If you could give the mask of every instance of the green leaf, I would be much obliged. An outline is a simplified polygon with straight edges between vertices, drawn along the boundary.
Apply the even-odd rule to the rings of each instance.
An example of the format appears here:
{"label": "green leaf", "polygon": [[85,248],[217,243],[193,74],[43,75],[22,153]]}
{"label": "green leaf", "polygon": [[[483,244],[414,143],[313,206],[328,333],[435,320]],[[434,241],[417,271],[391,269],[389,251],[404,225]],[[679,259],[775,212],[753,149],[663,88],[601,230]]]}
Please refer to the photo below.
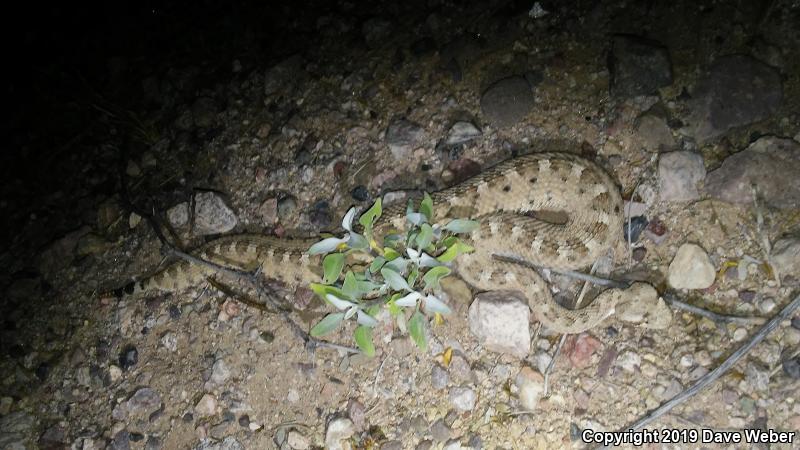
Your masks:
{"label": "green leaf", "polygon": [[410,320],[408,325],[409,329],[409,333],[412,339],[418,347],[423,351],[427,351],[426,321],[424,315],[418,311],[415,311]]}
{"label": "green leaf", "polygon": [[407,278],[407,282],[409,286],[414,286],[419,276],[419,269],[415,267],[413,267],[408,277]]}
{"label": "green leaf", "polygon": [[352,271],[348,271],[345,275],[344,281],[342,285],[342,291],[349,297],[356,299],[360,297],[359,293],[358,284],[355,275]]}
{"label": "green leaf", "polygon": [[395,233],[391,233],[384,236],[383,243],[384,247],[389,247],[396,248],[397,245],[402,242],[402,235]]}
{"label": "green leaf", "polygon": [[343,253],[333,253],[326,255],[323,261],[323,284],[331,284],[338,280],[344,266],[345,256]]}
{"label": "green leaf", "polygon": [[359,219],[359,223],[366,229],[371,231],[373,225],[377,219],[381,216],[382,212],[382,205],[381,198],[378,198],[372,206],[365,212],[361,215]]}
{"label": "green leaf", "polygon": [[433,239],[433,229],[429,224],[425,223],[420,226],[420,231],[418,235],[417,233],[416,240],[417,246],[419,249],[423,249],[429,246]]}
{"label": "green leaf", "polygon": [[448,267],[442,266],[436,266],[428,270],[423,277],[423,282],[424,280],[426,290],[434,290],[439,288],[439,283],[441,279],[449,275],[451,271]]}
{"label": "green leaf", "polygon": [[402,294],[398,293],[394,293],[386,303],[389,312],[392,317],[395,317],[402,312],[401,308],[395,304],[397,299],[401,298]]}
{"label": "green leaf", "polygon": [[362,351],[366,356],[373,357],[375,353],[375,350],[372,338],[372,333],[371,328],[361,325],[356,328],[354,332],[354,339],[357,345]]}
{"label": "green leaf", "polygon": [[455,233],[469,233],[478,228],[479,222],[473,220],[461,219],[456,219],[451,221],[442,228],[449,231]]}
{"label": "green leaf", "polygon": [[382,266],[386,263],[386,259],[381,256],[377,256],[370,265],[369,270],[370,273],[375,273],[379,271]]}
{"label": "green leaf", "polygon": [[387,261],[390,261],[395,259],[401,256],[400,253],[393,249],[394,248],[385,247],[384,250],[384,256]]}
{"label": "green leaf", "polygon": [[330,294],[342,299],[351,300],[353,299],[348,296],[340,289],[334,286],[317,283],[310,283],[310,289],[316,294],[324,301],[328,303],[327,295]]}
{"label": "green leaf", "polygon": [[457,240],[441,255],[436,258],[441,262],[445,263],[453,261],[456,257],[462,254],[467,253],[474,251],[474,248],[466,244],[459,240]]}
{"label": "green leaf", "polygon": [[459,241],[459,238],[456,236],[449,236],[447,237],[441,241],[441,245],[445,248],[449,248],[450,247],[455,243]]}
{"label": "green leaf", "polygon": [[310,330],[310,335],[314,337],[320,337],[328,334],[335,330],[339,325],[342,321],[344,317],[344,313],[333,313],[328,315],[324,318],[318,323]]}
{"label": "green leaf", "polygon": [[384,279],[389,285],[393,290],[406,290],[410,291],[411,289],[409,285],[405,279],[397,272],[387,267],[383,267],[380,272]]}
{"label": "green leaf", "polygon": [[420,212],[426,216],[428,221],[431,221],[433,218],[433,203],[431,198],[427,192],[426,192],[423,199],[420,204]]}

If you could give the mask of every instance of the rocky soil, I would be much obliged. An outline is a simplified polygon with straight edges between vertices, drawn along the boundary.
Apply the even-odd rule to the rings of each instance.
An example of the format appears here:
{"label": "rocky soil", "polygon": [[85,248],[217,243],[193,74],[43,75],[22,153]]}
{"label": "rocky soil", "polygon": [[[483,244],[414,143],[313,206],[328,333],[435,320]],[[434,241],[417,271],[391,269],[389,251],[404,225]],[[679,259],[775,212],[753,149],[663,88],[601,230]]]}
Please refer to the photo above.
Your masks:
{"label": "rocky soil", "polygon": [[[797,294],[800,277],[800,6],[793,2],[486,2],[431,1],[363,6],[334,1],[307,17],[292,9],[280,36],[251,53],[256,37],[247,26],[231,43],[189,41],[193,48],[225,48],[213,60],[171,56],[146,68],[136,59],[109,59],[104,83],[80,88],[73,116],[50,134],[43,117],[37,130],[13,141],[29,171],[5,166],[0,211],[4,217],[1,286],[3,310],[0,371],[0,447],[12,449],[306,449],[310,448],[455,449],[584,448],[580,430],[618,430],[677,394],[717,366],[757,329],[757,325],[723,324],[669,307],[658,297],[668,289],[695,306],[727,314],[771,318]],[[626,241],[596,267],[597,273],[641,283],[602,294],[623,296],[630,305],[592,331],[566,338],[544,383],[560,337],[545,330],[529,330],[515,295],[478,294],[456,279],[445,287],[454,314],[431,328],[429,350],[423,353],[387,319],[375,331],[376,356],[350,355],[323,348],[310,355],[279,315],[262,313],[206,283],[181,292],[124,301],[102,298],[98,293],[154,271],[163,260],[159,239],[141,213],[152,212],[172,226],[179,243],[188,249],[218,235],[244,231],[289,236],[334,232],[350,205],[366,206],[383,194],[402,198],[405,190],[439,190],[516,154],[545,150],[573,151],[597,161],[616,177],[626,200]],[[714,384],[650,426],[654,428],[800,430],[800,315],[784,323]],[[285,294],[295,320],[308,329],[330,310],[301,290]],[[560,300],[573,301],[582,285],[557,274],[545,274]],[[352,327],[326,339],[351,346]]]}

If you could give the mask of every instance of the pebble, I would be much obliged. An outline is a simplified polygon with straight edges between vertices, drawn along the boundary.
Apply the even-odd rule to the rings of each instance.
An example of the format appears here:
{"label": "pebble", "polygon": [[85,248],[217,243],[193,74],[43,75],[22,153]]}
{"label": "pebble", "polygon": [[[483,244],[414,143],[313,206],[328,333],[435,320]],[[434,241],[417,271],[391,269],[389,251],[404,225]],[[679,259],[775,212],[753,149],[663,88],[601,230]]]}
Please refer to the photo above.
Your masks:
{"label": "pebble", "polygon": [[138,363],[138,351],[136,347],[132,345],[128,345],[121,351],[118,358],[119,366],[123,371],[127,371]]}
{"label": "pebble", "polygon": [[796,357],[794,358],[788,359],[782,363],[782,367],[785,374],[790,377],[794,379],[800,379],[800,357]]}
{"label": "pebble", "polygon": [[285,221],[289,219],[293,216],[297,209],[297,201],[295,197],[290,195],[287,195],[279,200],[277,206],[277,212],[278,216],[281,221]]}
{"label": "pebble", "polygon": [[658,168],[659,192],[661,200],[672,202],[683,202],[696,200],[700,198],[698,184],[705,179],[706,172],[702,155],[687,151],[675,151],[660,155]]}
{"label": "pebble", "polygon": [[759,303],[758,307],[762,314],[768,314],[775,310],[776,305],[775,301],[771,298],[766,298],[759,302]]}
{"label": "pebble", "polygon": [[328,425],[325,434],[325,448],[331,450],[342,450],[346,448],[342,443],[342,441],[350,438],[356,431],[353,423],[349,418],[340,417],[332,420]]}
{"label": "pebble", "polygon": [[461,351],[453,354],[449,367],[450,374],[452,375],[453,380],[457,383],[470,383],[474,381],[474,376],[469,363]]}
{"label": "pebble", "polygon": [[363,404],[356,399],[349,399],[347,406],[347,415],[352,421],[356,430],[361,431],[366,429],[367,425],[365,408]]}
{"label": "pebble", "polygon": [[535,354],[533,358],[533,364],[539,372],[544,373],[551,362],[553,358],[546,351],[542,351]]}
{"label": "pebble", "polygon": [[369,192],[365,185],[359,185],[354,188],[351,192],[351,196],[355,201],[363,202],[369,200],[370,196]]}
{"label": "pebble", "polygon": [[526,410],[531,411],[536,408],[544,392],[544,377],[540,372],[536,371],[531,368],[526,366],[521,369],[515,379],[515,383],[518,390],[518,396],[521,406]]}
{"label": "pebble", "polygon": [[569,358],[574,368],[582,368],[588,366],[591,361],[591,357],[595,354],[598,349],[602,347],[602,343],[592,336],[586,333],[583,333],[576,338],[572,347],[569,353]]}
{"label": "pebble", "polygon": [[[634,243],[638,241],[642,233],[646,228],[649,222],[645,216],[636,216],[630,218],[630,223],[626,220],[623,224],[623,237],[626,242],[630,241],[630,242]],[[628,237],[630,233],[630,240]]]}
{"label": "pebble", "polygon": [[530,351],[529,308],[526,301],[517,295],[506,292],[485,292],[477,295],[469,308],[468,319],[470,331],[481,341],[486,349],[495,352],[511,355],[520,358],[526,357]]}
{"label": "pebble", "polygon": [[709,69],[697,83],[688,106],[691,111],[689,115],[689,122],[694,124],[689,131],[700,145],[722,135],[732,128],[760,121],[769,117],[779,108],[783,98],[781,76],[777,70],[749,56],[743,55],[731,55],[717,58]]}
{"label": "pebble", "polygon": [[407,163],[414,149],[422,144],[425,132],[422,127],[415,123],[405,119],[399,119],[393,121],[387,128],[385,139],[394,158],[400,162]]}
{"label": "pebble", "polygon": [[417,450],[430,450],[433,446],[433,442],[429,440],[423,440],[414,448]]}
{"label": "pebble", "polygon": [[476,126],[470,122],[464,121],[456,121],[451,127],[445,142],[446,145],[455,145],[470,141],[482,135],[481,131]]}
{"label": "pebble", "polygon": [[122,376],[123,372],[121,368],[115,365],[111,365],[110,367],[109,365],[109,377],[111,382],[114,383],[118,381]]}
{"label": "pebble", "polygon": [[144,387],[137,390],[126,402],[126,408],[128,413],[128,417],[146,419],[150,417],[150,415],[158,411],[162,405],[162,400],[158,392],[153,389],[148,387]]}
{"label": "pebble", "polygon": [[194,408],[194,412],[198,417],[202,418],[212,416],[216,414],[217,404],[217,399],[213,395],[209,394],[204,394],[199,401],[195,404]]}
{"label": "pebble", "polygon": [[519,122],[533,110],[535,103],[531,87],[524,77],[512,76],[498,81],[488,87],[481,96],[480,105],[482,113],[488,122],[496,127],[503,128],[512,126]]}
{"label": "pebble", "polygon": [[216,359],[213,364],[210,376],[209,375],[208,383],[211,387],[216,386],[220,386],[224,384],[231,376],[231,371],[226,362],[222,359]]}
{"label": "pebble", "polygon": [[641,365],[641,356],[633,350],[628,350],[619,355],[616,362],[618,366],[627,372],[635,372],[637,368]]}
{"label": "pebble", "polygon": [[194,232],[200,235],[220,234],[225,233],[233,229],[238,223],[238,219],[235,213],[230,209],[219,195],[213,192],[204,192],[195,195]]}
{"label": "pebble", "polygon": [[454,439],[449,441],[444,445],[443,450],[461,450],[462,448],[460,441]]}
{"label": "pebble", "polygon": [[278,199],[273,197],[265,199],[258,208],[257,212],[260,217],[262,222],[266,225],[273,225],[277,222],[278,218]]}
{"label": "pebble", "polygon": [[464,412],[471,411],[474,409],[477,398],[474,390],[467,387],[455,387],[450,390],[449,397],[450,403],[458,410]]}
{"label": "pebble", "polygon": [[[758,139],[746,149],[727,157],[719,168],[708,173],[705,180],[705,189],[712,198],[732,203],[752,205],[753,201],[752,185],[756,184],[759,196],[769,206],[780,209],[795,209],[800,207],[800,186],[796,181],[797,174],[800,170],[800,144],[790,139],[784,139],[772,136],[766,136]],[[774,254],[782,254],[782,249],[775,249]],[[795,253],[791,260],[796,262],[798,257]]]}
{"label": "pebble", "polygon": [[677,147],[677,143],[667,122],[664,118],[656,114],[646,113],[636,119],[635,124],[636,137],[638,142],[647,150],[651,152],[658,153],[665,152],[673,150]]}
{"label": "pebble", "polygon": [[636,282],[627,289],[612,289],[602,292],[600,296],[612,295],[618,297],[617,306],[617,318],[623,321],[640,325],[647,329],[665,329],[670,326],[673,316],[672,310],[658,294],[655,288],[648,283]]}
{"label": "pebble", "polygon": [[790,275],[800,279],[800,239],[793,237],[786,237],[776,241],[772,246],[771,257],[770,261],[781,276]]}
{"label": "pebble", "polygon": [[299,393],[296,389],[290,389],[288,392],[287,397],[287,401],[290,403],[296,403],[300,400],[300,396]]}
{"label": "pebble", "polygon": [[403,450],[403,446],[401,441],[397,440],[391,440],[386,442],[381,445],[380,450]]}
{"label": "pebble", "polygon": [[439,419],[433,423],[430,428],[430,434],[434,441],[439,442],[444,442],[448,441],[451,437],[451,430],[449,426],[445,423],[444,419]]}
{"label": "pebble", "polygon": [[608,61],[610,76],[610,92],[612,96],[619,98],[626,98],[655,93],[659,88],[668,86],[672,84],[672,73],[670,56],[667,48],[657,42],[637,36],[627,35],[615,35],[612,39],[612,46]]}
{"label": "pebble", "polygon": [[733,339],[735,342],[739,342],[743,340],[747,337],[748,333],[746,329],[742,328],[737,328],[733,333]]}
{"label": "pebble", "polygon": [[431,384],[434,389],[439,390],[443,389],[446,387],[449,380],[449,376],[447,370],[442,367],[438,364],[434,364],[433,368],[431,370]]}
{"label": "pebble", "polygon": [[229,436],[220,441],[215,442],[204,437],[200,443],[194,447],[194,450],[245,450],[245,447],[237,440],[233,436]]}
{"label": "pebble", "polygon": [[754,362],[747,365],[745,372],[745,381],[752,392],[753,391],[767,391],[769,388],[770,374],[768,369],[757,366]]}
{"label": "pebble", "polygon": [[678,250],[669,267],[668,282],[673,288],[680,289],[704,289],[710,287],[715,280],[716,272],[706,252],[702,248],[695,244],[687,244],[682,245]]}
{"label": "pebble", "polygon": [[328,228],[332,222],[331,218],[332,214],[329,201],[322,200],[315,203],[309,214],[309,219],[312,225],[318,228],[323,229]]}
{"label": "pebble", "polygon": [[306,450],[310,448],[310,442],[308,438],[302,434],[295,430],[290,430],[287,436],[287,443],[292,449],[297,450]]}
{"label": "pebble", "polygon": [[162,346],[166,349],[171,352],[175,352],[177,349],[177,336],[172,332],[165,332],[159,340]]}

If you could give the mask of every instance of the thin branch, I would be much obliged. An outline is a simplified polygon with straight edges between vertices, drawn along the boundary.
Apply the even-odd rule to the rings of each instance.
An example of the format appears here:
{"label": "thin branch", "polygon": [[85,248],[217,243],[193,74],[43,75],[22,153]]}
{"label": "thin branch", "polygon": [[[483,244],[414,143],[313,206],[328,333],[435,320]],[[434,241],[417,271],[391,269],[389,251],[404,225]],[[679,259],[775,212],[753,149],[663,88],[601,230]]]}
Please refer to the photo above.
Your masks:
{"label": "thin branch", "polygon": [[555,362],[566,340],[567,334],[562,334],[558,344],[550,361],[543,375],[544,377],[544,390],[543,397],[548,397],[549,376],[555,364]]}
{"label": "thin branch", "polygon": [[[743,345],[733,353],[719,366],[696,381],[692,386],[642,417],[630,425],[623,427],[619,430],[637,430],[646,426],[678,405],[686,401],[707,386],[719,378],[732,367],[756,345],[777,328],[782,321],[788,319],[800,305],[800,294],[791,302],[779,313],[763,326]],[[595,449],[604,449],[608,446],[600,446]]]}
{"label": "thin branch", "polygon": [[625,288],[629,287],[630,283],[603,278],[575,271],[558,269],[535,264],[521,258],[512,255],[498,254],[492,254],[493,258],[500,261],[514,263],[525,267],[542,270],[544,269],[579,280],[592,283],[596,285],[620,288]]}
{"label": "thin branch", "polygon": [[675,294],[671,292],[667,292],[662,296],[666,302],[677,309],[683,310],[709,319],[717,323],[736,323],[744,325],[756,325],[765,323],[767,318],[757,317],[749,317],[726,315],[721,314],[698,307],[679,300]]}

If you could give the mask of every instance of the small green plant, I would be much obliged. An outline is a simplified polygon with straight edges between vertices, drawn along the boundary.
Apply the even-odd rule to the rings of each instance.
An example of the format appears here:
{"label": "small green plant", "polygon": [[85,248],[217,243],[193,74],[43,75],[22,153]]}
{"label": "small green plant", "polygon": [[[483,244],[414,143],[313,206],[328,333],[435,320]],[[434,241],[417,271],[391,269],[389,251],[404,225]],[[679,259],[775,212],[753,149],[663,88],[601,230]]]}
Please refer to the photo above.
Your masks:
{"label": "small green plant", "polygon": [[396,232],[380,237],[382,242],[374,234],[374,226],[382,212],[381,199],[377,200],[358,220],[363,229],[362,234],[355,232],[353,226],[356,210],[352,207],[343,218],[342,226],[347,232],[342,238],[330,237],[314,244],[308,250],[308,255],[322,255],[323,279],[321,283],[313,283],[309,286],[322,300],[336,308],[338,312],[329,314],[311,329],[310,334],[316,338],[332,332],[346,320],[353,318],[359,323],[354,332],[354,339],[359,348],[370,357],[375,353],[371,330],[378,323],[375,316],[385,307],[402,332],[407,332],[422,351],[427,350],[426,315],[432,315],[438,319],[452,311],[439,297],[441,280],[451,274],[448,264],[460,255],[475,250],[460,239],[457,235],[470,232],[479,226],[475,220],[455,219],[443,225],[431,223],[434,217],[432,198],[426,192],[417,212],[413,208],[413,203],[409,201],[405,217],[409,224],[407,232],[403,235]]}

